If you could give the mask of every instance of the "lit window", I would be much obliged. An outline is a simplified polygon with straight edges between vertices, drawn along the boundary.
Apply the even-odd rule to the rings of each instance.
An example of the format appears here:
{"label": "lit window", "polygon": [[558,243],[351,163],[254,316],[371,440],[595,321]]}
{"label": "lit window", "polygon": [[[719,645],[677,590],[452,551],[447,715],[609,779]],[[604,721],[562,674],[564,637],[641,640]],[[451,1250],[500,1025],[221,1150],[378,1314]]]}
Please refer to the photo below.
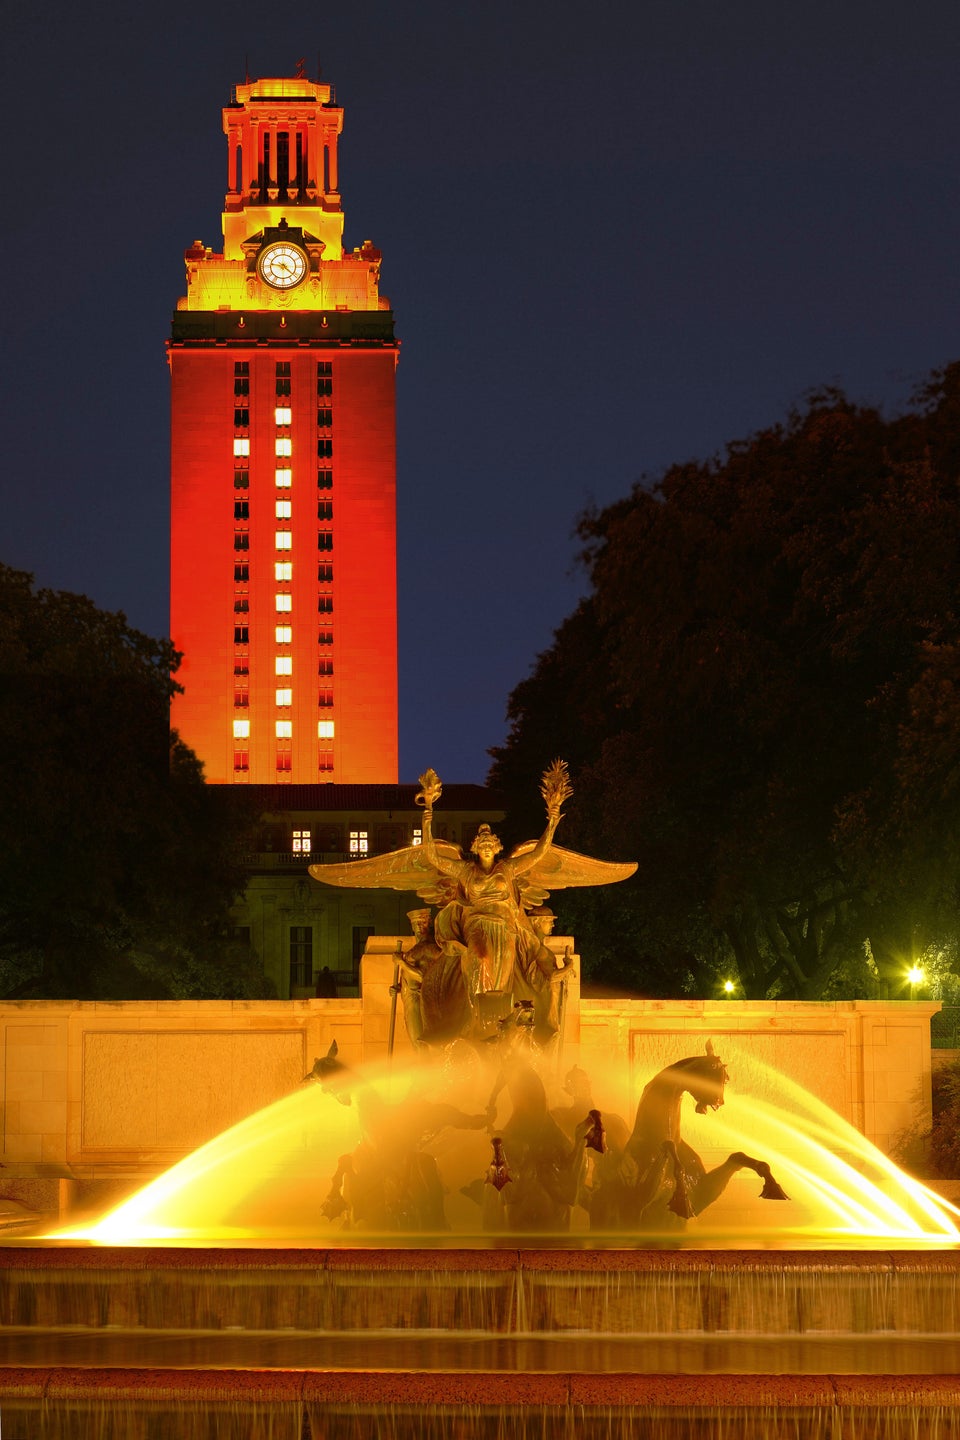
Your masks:
{"label": "lit window", "polygon": [[290,519],[292,515],[292,502],[288,499],[280,499],[275,502],[275,508],[276,518],[281,519]]}
{"label": "lit window", "polygon": [[422,844],[422,828],[414,828],[412,832],[412,846],[418,846]]}
{"label": "lit window", "polygon": [[275,694],[276,699],[275,702],[278,707],[284,707],[292,705],[292,689],[276,689]]}
{"label": "lit window", "polygon": [[275,548],[280,551],[292,549],[292,533],[289,531],[279,531],[275,533]]}
{"label": "lit window", "polygon": [[250,723],[249,719],[235,719],[233,722],[233,734],[234,738],[248,738],[250,734]]}
{"label": "lit window", "polygon": [[[275,442],[275,454],[280,457],[288,457],[292,455],[292,440],[288,437],[278,437]],[[249,450],[245,452],[234,452],[237,453],[249,453]]]}
{"label": "lit window", "polygon": [[292,562],[275,562],[275,579],[279,582],[292,580]]}
{"label": "lit window", "polygon": [[292,657],[288,656],[277,656],[275,659],[275,675],[292,675]]}
{"label": "lit window", "polygon": [[368,851],[368,832],[364,830],[349,831],[349,852],[352,854],[366,854]]}
{"label": "lit window", "polygon": [[275,723],[275,729],[277,738],[292,738],[292,721],[288,720],[277,720]]}
{"label": "lit window", "polygon": [[288,594],[277,594],[275,597],[275,608],[277,612],[288,612],[292,611],[292,596]]}
{"label": "lit window", "polygon": [[277,488],[290,488],[292,485],[292,470],[288,468],[275,469],[275,483]]}
{"label": "lit window", "polygon": [[291,407],[279,406],[275,410],[275,422],[277,426],[290,426],[292,417]]}
{"label": "lit window", "polygon": [[294,830],[292,840],[292,853],[311,854],[312,844],[311,830]]}
{"label": "lit window", "polygon": [[321,739],[330,739],[334,738],[335,728],[335,722],[332,720],[318,720],[318,737]]}
{"label": "lit window", "polygon": [[275,640],[277,644],[290,644],[292,641],[292,627],[288,626],[278,626],[275,630]]}
{"label": "lit window", "polygon": [[247,437],[235,437],[233,443],[233,453],[235,457],[246,457],[250,455],[250,439]]}

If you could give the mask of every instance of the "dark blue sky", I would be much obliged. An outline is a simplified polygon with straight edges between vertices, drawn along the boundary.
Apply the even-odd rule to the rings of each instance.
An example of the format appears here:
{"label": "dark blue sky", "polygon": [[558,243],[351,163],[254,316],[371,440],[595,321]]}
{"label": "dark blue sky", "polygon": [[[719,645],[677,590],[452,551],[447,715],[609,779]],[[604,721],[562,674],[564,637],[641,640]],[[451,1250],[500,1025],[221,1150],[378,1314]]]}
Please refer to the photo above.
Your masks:
{"label": "dark blue sky", "polygon": [[35,572],[41,584],[83,591],[151,633],[167,632],[168,397],[163,345],[183,282],[182,250],[196,236],[217,247],[226,165],[219,110],[242,75],[292,73],[299,57],[333,83],[346,113],[340,170],[349,245],[370,237],[384,252],[382,279],[404,345],[399,376],[401,779],[433,764],[449,781],[483,779],[487,747],[503,738],[506,699],[581,593],[572,528],[585,505],[613,500],[672,461],[713,455],[728,441],[778,419],[812,386],[838,382],[856,398],[896,408],[930,370],[960,356],[960,124],[957,103],[960,9],[944,0],[727,3],[699,0],[460,4],[254,5],[249,0],[154,6],[143,14],[110,0],[91,9],[60,4],[19,7],[5,23],[3,529],[0,560]]}

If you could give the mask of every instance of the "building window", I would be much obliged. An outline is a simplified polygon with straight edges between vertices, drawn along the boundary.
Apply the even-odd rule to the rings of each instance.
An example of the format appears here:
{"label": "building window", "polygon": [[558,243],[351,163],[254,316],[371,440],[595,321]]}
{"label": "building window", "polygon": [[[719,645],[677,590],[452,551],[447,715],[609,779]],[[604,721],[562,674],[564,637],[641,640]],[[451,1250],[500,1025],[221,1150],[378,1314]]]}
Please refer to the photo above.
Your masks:
{"label": "building window", "polygon": [[291,393],[291,383],[290,379],[285,379],[279,378],[276,382],[276,394],[277,398],[289,397]]}
{"label": "building window", "polygon": [[288,457],[292,455],[292,441],[290,437],[278,437],[275,441],[275,454],[279,457]]}
{"label": "building window", "polygon": [[319,520],[324,520],[329,521],[333,519],[333,504],[331,500],[319,500],[317,514]]}
{"label": "building window", "polygon": [[234,719],[233,724],[233,737],[236,739],[244,739],[249,738],[250,732],[250,723],[249,719]]}
{"label": "building window", "polygon": [[[349,833],[349,853],[353,855],[364,855],[368,853],[368,831],[364,830],[351,830]],[[366,933],[373,933],[371,930]]]}
{"label": "building window", "polygon": [[239,614],[248,613],[249,611],[249,599],[245,597],[241,597],[234,600],[234,612]]}
{"label": "building window", "polygon": [[244,520],[249,519],[249,501],[245,499],[241,500],[235,500],[234,505],[234,520]]}
{"label": "building window", "polygon": [[331,439],[326,439],[322,438],[318,440],[317,450],[318,458],[327,459],[332,458],[333,452],[333,443]]}
{"label": "building window", "polygon": [[292,768],[292,758],[290,750],[282,750],[277,753],[276,760],[276,770],[279,772],[290,772]]}
{"label": "building window", "polygon": [[235,376],[249,376],[249,361],[234,361],[234,372]]}
{"label": "building window", "polygon": [[320,689],[318,693],[318,707],[323,708],[332,707],[334,702],[332,689]]}
{"label": "building window", "polygon": [[278,644],[288,644],[292,643],[292,626],[277,626],[275,630],[275,642]]}
{"label": "building window", "polygon": [[288,468],[275,469],[275,480],[276,488],[291,488],[292,484],[292,470]]}
{"label": "building window", "polygon": [[292,595],[280,593],[275,595],[275,608],[277,612],[288,612],[292,611]]}
{"label": "building window", "polygon": [[293,830],[292,835],[292,853],[297,854],[310,854],[312,850],[312,845],[311,832],[308,828],[304,830]]}
{"label": "building window", "polygon": [[275,501],[275,514],[277,519],[290,519],[292,515],[292,502],[288,499],[279,499]]}
{"label": "building window", "polygon": [[317,394],[318,398],[331,397],[333,388],[332,379],[328,377],[318,377],[317,384]]}
{"label": "building window", "polygon": [[317,376],[332,376],[332,361],[317,361]]}
{"label": "building window", "polygon": [[333,580],[333,567],[331,563],[327,562],[320,562],[318,565],[318,582],[321,583],[331,584]]}
{"label": "building window", "polygon": [[329,429],[332,425],[332,410],[328,408],[320,408],[317,412],[317,427],[323,429]]}
{"label": "building window", "polygon": [[277,426],[289,426],[292,422],[292,412],[290,407],[286,406],[277,406],[275,409],[275,422]]}
{"label": "building window", "polygon": [[235,470],[234,475],[234,489],[249,489],[249,471],[245,470]]}
{"label": "building window", "polygon": [[243,679],[234,679],[234,708],[248,708],[249,704],[249,692],[248,688],[249,682]]}
{"label": "building window", "polygon": [[275,534],[275,548],[279,551],[292,550],[292,532],[288,531],[277,531]]}
{"label": "building window", "polygon": [[249,534],[245,531],[237,531],[234,535],[234,547],[235,551],[247,551],[249,548]]}
{"label": "building window", "polygon": [[233,759],[233,767],[234,771],[247,771],[249,768],[249,752],[246,750],[234,750]]}
{"label": "building window", "polygon": [[320,630],[318,633],[318,644],[322,646],[328,646],[333,644],[333,632],[329,630]]}
{"label": "building window", "polygon": [[318,489],[330,489],[333,485],[333,475],[332,470],[322,469],[317,471],[317,483]]}
{"label": "building window", "polygon": [[276,393],[277,397],[287,397],[291,395],[290,368],[290,362],[276,362]]}
{"label": "building window", "polygon": [[275,692],[275,702],[278,707],[288,707],[292,705],[292,689],[277,689]]}
{"label": "building window", "polygon": [[290,926],[290,987],[304,988],[313,984],[313,932],[311,926]]}
{"label": "building window", "polygon": [[292,720],[277,720],[275,723],[275,731],[277,739],[288,739],[292,738]]}
{"label": "building window", "polygon": [[245,625],[238,625],[234,627],[234,645],[245,645],[249,643],[249,628]]}
{"label": "building window", "polygon": [[332,720],[318,720],[318,738],[323,739],[330,740],[334,738],[335,730],[335,722]]}
{"label": "building window", "polygon": [[411,842],[413,846],[418,846],[422,844],[422,828],[414,827],[412,831],[412,840]]}
{"label": "building window", "polygon": [[331,551],[333,547],[333,537],[332,532],[323,530],[318,532],[318,550],[325,551]]}
{"label": "building window", "polygon": [[318,770],[325,773],[333,771],[334,767],[333,760],[333,752],[327,749],[321,748],[318,753]]}
{"label": "building window", "polygon": [[249,408],[245,407],[236,407],[234,413],[234,426],[238,429],[245,429],[249,427]]}
{"label": "building window", "polygon": [[237,398],[249,396],[249,378],[235,378],[234,385],[234,394]]}
{"label": "building window", "polygon": [[318,675],[328,677],[332,677],[334,673],[334,665],[332,659],[320,659],[318,663]]}
{"label": "building window", "polygon": [[328,614],[333,613],[333,601],[331,596],[327,595],[320,595],[318,599],[318,612]]}
{"label": "building window", "polygon": [[250,453],[250,441],[249,437],[235,437],[233,443],[233,453],[235,457],[249,457]]}
{"label": "building window", "polygon": [[234,566],[234,579],[235,583],[249,583],[249,562],[237,562]]}
{"label": "building window", "polygon": [[275,659],[275,675],[292,675],[292,656],[277,656]]}
{"label": "building window", "polygon": [[279,582],[288,582],[292,581],[292,562],[275,562],[275,579]]}

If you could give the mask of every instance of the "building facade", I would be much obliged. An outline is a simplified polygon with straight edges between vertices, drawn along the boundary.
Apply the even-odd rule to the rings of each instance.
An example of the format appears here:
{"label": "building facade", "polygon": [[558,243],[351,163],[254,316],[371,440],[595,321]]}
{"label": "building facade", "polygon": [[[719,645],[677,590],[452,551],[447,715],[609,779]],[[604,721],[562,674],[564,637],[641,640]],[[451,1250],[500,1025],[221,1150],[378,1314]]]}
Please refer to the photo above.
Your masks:
{"label": "building facade", "polygon": [[329,85],[289,77],[241,84],[223,114],[228,153],[222,253],[195,241],[185,252],[187,289],[175,312],[168,350],[172,387],[171,636],[183,656],[172,723],[202,760],[210,783],[383,783],[397,780],[396,512],[395,499],[395,372],[398,354],[389,302],[379,291],[380,253],[370,242],[345,251],[336,146],[344,118]]}

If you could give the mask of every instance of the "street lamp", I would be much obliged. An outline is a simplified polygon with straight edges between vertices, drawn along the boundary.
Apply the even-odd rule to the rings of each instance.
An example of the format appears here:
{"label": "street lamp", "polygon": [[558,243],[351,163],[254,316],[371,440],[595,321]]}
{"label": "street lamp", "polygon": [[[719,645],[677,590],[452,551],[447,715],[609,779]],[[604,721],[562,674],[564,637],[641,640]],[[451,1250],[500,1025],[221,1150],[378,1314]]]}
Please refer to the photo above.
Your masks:
{"label": "street lamp", "polygon": [[916,999],[916,987],[924,981],[924,972],[922,968],[918,966],[913,966],[908,969],[906,977],[910,987],[910,996],[911,1000]]}
{"label": "street lamp", "polygon": [[732,995],[735,989],[735,981],[728,979],[723,982],[723,991],[728,996]]}

